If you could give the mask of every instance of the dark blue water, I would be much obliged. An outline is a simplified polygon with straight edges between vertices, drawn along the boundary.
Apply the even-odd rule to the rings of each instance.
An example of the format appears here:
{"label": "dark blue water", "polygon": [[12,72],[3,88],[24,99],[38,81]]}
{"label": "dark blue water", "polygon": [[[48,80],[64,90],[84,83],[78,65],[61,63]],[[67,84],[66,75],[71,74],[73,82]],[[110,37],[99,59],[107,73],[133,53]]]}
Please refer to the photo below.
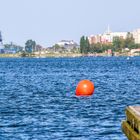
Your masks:
{"label": "dark blue water", "polygon": [[[39,140],[52,140],[50,139],[59,140],[126,140],[126,139],[121,130],[121,122],[125,117],[124,111],[127,105],[140,105],[140,57],[134,57],[127,60],[126,57],[85,57],[81,58],[58,58],[36,59],[32,59],[26,58],[22,59],[10,58],[0,58],[0,140],[32,140],[30,139]],[[78,82],[83,79],[88,79],[93,81],[95,85],[95,94],[90,97],[75,97],[75,89]]]}

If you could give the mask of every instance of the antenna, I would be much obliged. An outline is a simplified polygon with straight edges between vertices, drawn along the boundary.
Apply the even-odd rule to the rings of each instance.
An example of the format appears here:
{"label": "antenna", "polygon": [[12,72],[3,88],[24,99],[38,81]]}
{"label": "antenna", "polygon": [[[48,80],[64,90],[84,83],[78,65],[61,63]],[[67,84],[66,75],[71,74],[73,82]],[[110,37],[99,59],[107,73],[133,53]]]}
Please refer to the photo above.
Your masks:
{"label": "antenna", "polygon": [[107,31],[108,34],[111,33],[110,26],[108,24]]}

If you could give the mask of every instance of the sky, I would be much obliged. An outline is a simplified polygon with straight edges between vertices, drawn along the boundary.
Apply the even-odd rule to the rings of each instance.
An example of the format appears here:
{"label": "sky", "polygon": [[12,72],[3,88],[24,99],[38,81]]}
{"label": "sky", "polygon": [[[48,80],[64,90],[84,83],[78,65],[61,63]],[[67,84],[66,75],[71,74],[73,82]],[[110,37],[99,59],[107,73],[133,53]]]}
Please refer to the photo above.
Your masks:
{"label": "sky", "polygon": [[37,44],[39,44],[45,47],[49,47],[61,40],[73,40],[79,43],[80,38],[82,35],[89,36],[92,34],[102,33],[106,31],[109,24],[111,31],[131,31],[135,29],[140,28],[140,0],[0,0],[0,29],[2,33],[4,43],[8,43],[12,42],[16,44],[24,46],[25,42],[29,39],[35,40]]}

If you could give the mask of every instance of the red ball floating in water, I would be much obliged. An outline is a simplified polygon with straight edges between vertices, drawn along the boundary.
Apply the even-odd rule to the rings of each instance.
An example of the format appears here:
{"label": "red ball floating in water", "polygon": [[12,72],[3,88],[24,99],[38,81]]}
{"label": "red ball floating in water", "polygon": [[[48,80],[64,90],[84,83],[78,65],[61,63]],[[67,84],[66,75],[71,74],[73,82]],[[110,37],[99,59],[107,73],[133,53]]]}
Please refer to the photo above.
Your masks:
{"label": "red ball floating in water", "polygon": [[94,92],[94,85],[91,81],[87,80],[83,80],[79,82],[76,89],[76,96],[91,96]]}

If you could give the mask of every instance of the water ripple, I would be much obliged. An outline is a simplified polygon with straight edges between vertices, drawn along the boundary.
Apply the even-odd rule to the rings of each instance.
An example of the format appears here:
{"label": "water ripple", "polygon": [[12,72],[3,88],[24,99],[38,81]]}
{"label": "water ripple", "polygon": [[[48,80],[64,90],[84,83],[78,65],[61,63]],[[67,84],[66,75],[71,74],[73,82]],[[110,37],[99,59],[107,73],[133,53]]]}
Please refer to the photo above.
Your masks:
{"label": "water ripple", "polygon": [[[126,139],[121,130],[121,122],[125,117],[124,110],[127,105],[140,105],[140,57],[134,57],[127,60],[126,57],[85,57],[83,58],[62,58],[32,59],[28,58],[18,59],[6,58],[0,59],[0,86],[1,84],[0,93],[0,139],[4,140],[11,139],[9,140],[21,139],[25,140],[32,139],[44,140],[48,139],[63,140],[61,139],[70,140],[68,139],[75,140],[126,140]],[[88,79],[94,81],[95,85],[95,94],[90,97],[75,97],[75,89],[78,82],[83,79]]]}

